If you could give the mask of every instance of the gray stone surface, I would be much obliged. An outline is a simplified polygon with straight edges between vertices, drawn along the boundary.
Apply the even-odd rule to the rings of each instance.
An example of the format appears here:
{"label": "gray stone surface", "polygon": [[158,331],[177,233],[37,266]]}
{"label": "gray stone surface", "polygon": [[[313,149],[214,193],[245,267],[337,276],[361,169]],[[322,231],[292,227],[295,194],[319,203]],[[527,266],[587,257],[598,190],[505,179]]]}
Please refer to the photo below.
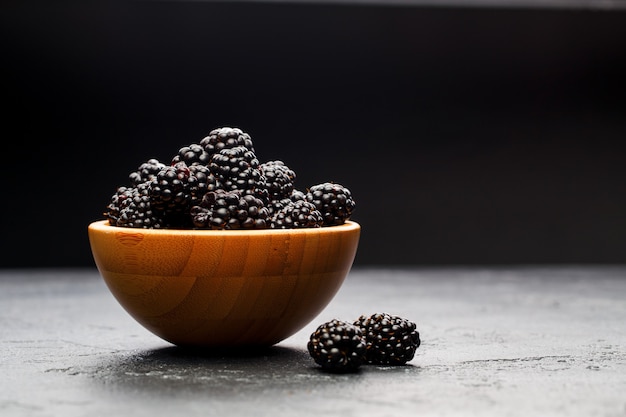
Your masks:
{"label": "gray stone surface", "polygon": [[[0,416],[102,416],[106,415],[175,416],[307,416],[311,415],[372,416],[426,415],[441,416],[626,416],[626,266],[563,267],[388,269],[354,269],[333,302],[306,328],[279,344],[257,354],[230,352],[194,352],[182,350],[150,334],[130,318],[115,301],[95,270],[0,270]],[[317,325],[333,318],[352,320],[363,314],[385,311],[416,321],[423,342],[414,359],[404,367],[364,366],[357,374],[335,375],[320,372],[306,352],[307,339]]]}

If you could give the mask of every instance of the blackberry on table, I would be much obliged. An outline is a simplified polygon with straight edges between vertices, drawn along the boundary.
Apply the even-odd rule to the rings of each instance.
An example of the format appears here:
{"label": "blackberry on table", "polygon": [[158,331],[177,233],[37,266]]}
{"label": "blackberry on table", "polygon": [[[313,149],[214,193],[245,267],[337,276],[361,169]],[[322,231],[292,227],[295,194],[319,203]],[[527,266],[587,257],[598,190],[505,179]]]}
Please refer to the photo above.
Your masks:
{"label": "blackberry on table", "polygon": [[340,184],[329,182],[315,185],[309,188],[307,195],[307,201],[312,202],[322,214],[325,226],[339,225],[344,224],[346,220],[349,220],[355,206],[355,202],[349,189]]}
{"label": "blackberry on table", "polygon": [[242,146],[253,152],[255,151],[252,140],[249,134],[238,128],[226,127],[222,127],[213,130],[204,138],[200,142],[200,144],[209,155],[209,157],[223,149],[230,149],[238,146]]}
{"label": "blackberry on table", "polygon": [[307,228],[315,228],[322,227],[323,223],[322,215],[314,204],[304,200],[293,201],[289,200],[279,211],[275,212],[271,219],[271,228],[278,229]]}
{"label": "blackberry on table", "polygon": [[360,328],[363,334],[366,345],[366,362],[370,364],[385,365],[402,365],[413,359],[415,353],[421,342],[415,323],[404,318],[386,313],[377,313],[369,316],[361,315],[353,324]]}
{"label": "blackberry on table", "polygon": [[322,369],[333,372],[354,372],[364,363],[366,348],[361,330],[356,326],[350,323],[335,319],[322,324],[311,334],[306,348],[313,359]]}
{"label": "blackberry on table", "polygon": [[155,178],[160,171],[167,166],[156,159],[152,158],[141,164],[137,169],[137,170],[129,174],[129,181],[132,186],[136,186],[141,183],[148,182]]}
{"label": "blackberry on table", "polygon": [[245,195],[240,191],[230,191],[218,190],[214,192],[209,192],[205,194],[200,204],[191,208],[190,212],[194,226],[199,229],[264,229],[268,227],[268,216],[269,212],[261,200],[251,195]]}

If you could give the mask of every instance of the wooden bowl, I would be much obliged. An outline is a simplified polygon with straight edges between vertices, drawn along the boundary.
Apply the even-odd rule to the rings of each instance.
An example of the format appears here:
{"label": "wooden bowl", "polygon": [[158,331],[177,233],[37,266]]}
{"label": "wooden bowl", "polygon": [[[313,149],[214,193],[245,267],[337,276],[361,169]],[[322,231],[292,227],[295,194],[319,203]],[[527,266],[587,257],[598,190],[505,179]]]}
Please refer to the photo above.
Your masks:
{"label": "wooden bowl", "polygon": [[126,311],[145,328],[168,342],[182,346],[232,347],[273,345],[290,336],[312,321],[327,305],[339,290],[353,263],[360,234],[360,224],[350,221],[342,225],[322,228],[273,230],[180,230],[136,229],[111,226],[103,219],[90,224],[88,228],[89,240],[96,265],[112,294]]}

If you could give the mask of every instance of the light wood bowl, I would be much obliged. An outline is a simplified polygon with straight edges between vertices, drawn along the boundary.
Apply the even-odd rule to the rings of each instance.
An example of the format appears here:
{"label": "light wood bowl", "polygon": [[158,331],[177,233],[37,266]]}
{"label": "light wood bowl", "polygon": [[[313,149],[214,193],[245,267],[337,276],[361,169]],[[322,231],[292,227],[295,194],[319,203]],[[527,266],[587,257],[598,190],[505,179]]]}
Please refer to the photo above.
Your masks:
{"label": "light wood bowl", "polygon": [[329,303],[342,285],[354,261],[360,235],[360,224],[350,221],[343,225],[321,228],[273,230],[181,230],[135,229],[112,226],[104,220],[89,224],[88,233],[95,264],[112,294],[126,311],[145,328],[170,343],[183,346],[232,347],[273,345],[290,336],[312,321]]}

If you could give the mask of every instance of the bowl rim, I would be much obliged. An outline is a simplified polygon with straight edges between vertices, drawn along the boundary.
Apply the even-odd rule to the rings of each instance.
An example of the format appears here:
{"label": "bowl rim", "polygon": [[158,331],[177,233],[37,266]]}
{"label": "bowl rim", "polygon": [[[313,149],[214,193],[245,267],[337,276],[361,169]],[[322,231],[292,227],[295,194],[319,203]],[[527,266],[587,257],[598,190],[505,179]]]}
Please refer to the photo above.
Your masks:
{"label": "bowl rim", "polygon": [[142,234],[158,236],[229,236],[256,235],[309,234],[317,234],[347,232],[361,229],[360,224],[352,220],[347,220],[344,224],[331,226],[327,226],[316,228],[266,229],[246,229],[224,230],[198,229],[158,229],[130,228],[111,225],[107,219],[94,221],[88,225],[88,230],[96,232],[113,232],[117,233]]}

